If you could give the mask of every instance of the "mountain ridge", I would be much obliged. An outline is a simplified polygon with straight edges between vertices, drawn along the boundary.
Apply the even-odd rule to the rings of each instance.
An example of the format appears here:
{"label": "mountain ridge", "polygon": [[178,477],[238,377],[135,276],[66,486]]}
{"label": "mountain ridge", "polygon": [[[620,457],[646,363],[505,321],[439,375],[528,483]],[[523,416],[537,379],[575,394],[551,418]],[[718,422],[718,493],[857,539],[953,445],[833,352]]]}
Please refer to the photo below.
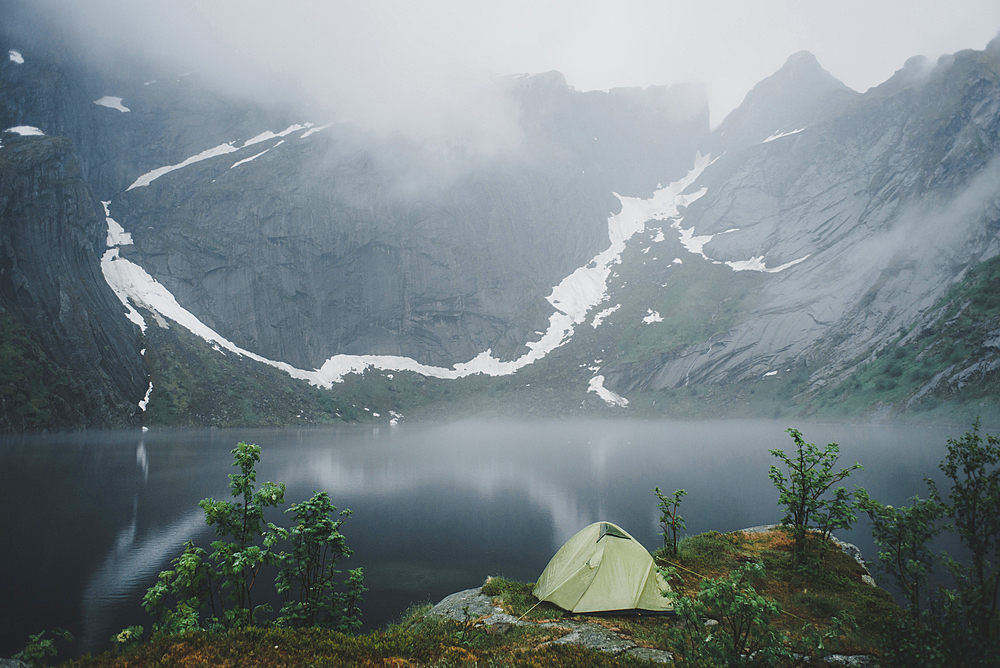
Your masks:
{"label": "mountain ridge", "polygon": [[[521,141],[490,155],[367,133],[351,123],[306,123],[308,108],[287,104],[265,108],[206,92],[196,75],[145,81],[138,71],[110,76],[33,60],[33,53],[0,64],[0,88],[11,93],[0,106],[0,125],[41,124],[43,132],[64,131],[89,191],[98,194],[132,243],[116,245],[116,256],[141,268],[223,341],[310,374],[337,358],[358,371],[392,357],[414,361],[388,363],[426,374],[484,361],[550,387],[553,405],[601,408],[595,387],[644,407],[645,399],[690,386],[748,388],[796,375],[789,403],[815,411],[814,399],[857,376],[905,331],[912,332],[972,267],[996,255],[998,134],[1000,123],[999,47],[965,51],[930,64],[912,59],[883,85],[858,94],[833,78],[808,51],[794,54],[710,134],[704,87],[684,85],[580,93],[558,73],[494,79],[519,104]],[[107,317],[128,372],[112,376],[130,403],[159,401],[156,377],[149,392],[147,363],[125,351],[142,347],[141,334],[118,312]],[[605,289],[582,311],[564,300],[591,273]],[[474,382],[467,378],[454,387],[509,396],[521,381]],[[988,353],[981,346],[966,366],[983,372],[976,382],[990,384]],[[892,403],[901,414],[927,386],[926,378]],[[26,202],[6,215],[12,230],[24,226],[32,215]],[[135,413],[106,421],[131,425],[142,418]],[[0,146],[0,163],[22,160]],[[19,316],[37,336],[45,327]],[[105,245],[93,242],[88,253],[103,255]],[[628,233],[614,231],[627,212]],[[958,387],[947,373],[937,385]],[[393,411],[410,400],[397,396]]]}

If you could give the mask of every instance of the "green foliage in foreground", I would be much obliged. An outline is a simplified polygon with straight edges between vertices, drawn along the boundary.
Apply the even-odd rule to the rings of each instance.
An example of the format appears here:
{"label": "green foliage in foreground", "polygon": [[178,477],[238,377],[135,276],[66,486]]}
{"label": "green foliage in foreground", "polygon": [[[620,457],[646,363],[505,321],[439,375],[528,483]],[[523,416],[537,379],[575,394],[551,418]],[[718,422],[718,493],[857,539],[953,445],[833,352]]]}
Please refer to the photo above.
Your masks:
{"label": "green foliage in foreground", "polygon": [[[284,485],[268,482],[256,489],[256,465],[260,460],[260,446],[240,442],[232,452],[240,473],[230,474],[230,490],[236,502],[205,499],[199,504],[205,513],[206,523],[213,526],[221,539],[213,542],[211,555],[188,540],[184,552],[173,561],[174,569],[161,572],[157,583],[148,590],[142,605],[155,619],[153,634],[181,634],[195,630],[233,628],[257,625],[259,616],[271,611],[269,606],[253,606],[253,591],[261,570],[266,564],[279,567],[275,585],[286,601],[275,623],[283,626],[322,626],[342,631],[358,630],[360,624],[363,575],[361,569],[352,570],[345,591],[337,591],[337,562],[351,554],[339,529],[351,511],[342,512],[338,521],[331,518],[336,512],[326,492],[315,493],[311,499],[290,508],[298,523],[289,530],[264,521],[264,509],[277,507],[284,502]],[[274,549],[279,539],[292,543],[290,553]]]}
{"label": "green foliage in foreground", "polygon": [[909,507],[896,508],[882,504],[871,498],[865,489],[859,487],[855,493],[857,507],[869,516],[874,540],[880,549],[877,555],[880,566],[890,577],[902,595],[906,597],[911,615],[915,618],[919,617],[921,601],[935,557],[930,548],[930,543],[941,530],[935,523],[943,514],[944,509],[932,499],[911,498]]}
{"label": "green foliage in foreground", "polygon": [[856,519],[849,493],[842,487],[837,488],[832,499],[823,498],[833,485],[848,477],[853,471],[864,468],[858,463],[835,472],[834,467],[839,457],[839,445],[830,442],[822,451],[812,443],[806,443],[798,429],[787,429],[795,445],[795,451],[791,456],[780,450],[770,450],[771,454],[783,462],[789,473],[787,478],[778,466],[771,466],[769,476],[779,492],[779,505],[785,505],[786,511],[782,523],[791,527],[795,538],[795,555],[800,561],[804,554],[806,532],[815,525],[826,539],[836,529],[849,529]]}
{"label": "green foliage in foreground", "polygon": [[[667,633],[677,666],[740,666],[766,668],[776,666],[799,666],[830,655],[839,650],[841,637],[856,627],[851,615],[833,616],[828,626],[820,631],[805,626],[794,640],[781,632],[772,624],[782,612],[781,606],[772,598],[762,595],[755,590],[754,584],[765,579],[764,567],[759,563],[744,563],[722,578],[701,580],[698,596],[682,596],[677,599],[676,609],[680,621],[670,627]],[[676,570],[664,569],[665,576],[676,577]],[[708,617],[718,622],[709,627],[702,622]]]}
{"label": "green foliage in foreground", "polygon": [[[947,439],[947,454],[939,467],[950,482],[950,490],[942,492],[934,481],[926,479],[931,498],[923,500],[913,496],[910,506],[897,509],[872,500],[864,490],[858,490],[859,507],[869,515],[879,552],[879,568],[907,595],[909,616],[886,625],[881,645],[886,666],[951,666],[968,667],[995,666],[1000,652],[1000,504],[1000,439],[992,435],[980,436],[978,418],[970,430],[957,439]],[[947,553],[935,557],[930,549],[930,542],[942,531],[954,531],[969,554],[969,563],[963,563]],[[944,564],[953,586],[930,588],[926,585],[935,564]]]}
{"label": "green foliage in foreground", "polygon": [[33,668],[40,668],[47,665],[49,659],[54,658],[58,652],[56,645],[57,640],[70,642],[74,639],[71,633],[62,629],[54,629],[51,633],[52,637],[46,637],[49,631],[42,631],[29,637],[29,641],[23,650],[13,655],[12,659],[23,661]]}
{"label": "green foliage in foreground", "polygon": [[569,645],[537,646],[554,638],[554,632],[541,630],[513,631],[503,636],[492,636],[483,630],[477,630],[472,638],[460,636],[463,626],[453,622],[412,622],[379,632],[354,636],[323,629],[240,628],[222,632],[194,632],[180,636],[161,636],[141,646],[117,653],[107,653],[66,663],[67,668],[122,668],[140,666],[172,666],[176,668],[258,666],[273,668],[343,668],[349,666],[363,666],[367,668],[402,668],[408,666],[526,668],[579,668],[650,667],[649,662]]}
{"label": "green foliage in foreground", "polygon": [[687,494],[685,490],[677,490],[670,496],[664,496],[657,486],[653,491],[659,500],[658,507],[660,511],[660,524],[663,529],[661,535],[664,539],[664,547],[671,555],[676,556],[679,536],[680,531],[684,530],[686,526],[683,517],[679,515],[678,509],[683,497]]}

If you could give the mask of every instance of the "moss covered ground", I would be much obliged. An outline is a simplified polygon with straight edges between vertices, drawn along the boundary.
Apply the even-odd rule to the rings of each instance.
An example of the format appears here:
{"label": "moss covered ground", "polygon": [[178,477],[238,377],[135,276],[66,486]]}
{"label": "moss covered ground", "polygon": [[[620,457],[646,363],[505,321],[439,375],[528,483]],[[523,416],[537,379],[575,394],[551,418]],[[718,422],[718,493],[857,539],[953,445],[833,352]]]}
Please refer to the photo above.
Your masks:
{"label": "moss covered ground", "polygon": [[[566,633],[558,628],[519,625],[502,634],[473,622],[461,623],[426,617],[427,605],[410,610],[401,621],[380,630],[355,636],[317,629],[244,628],[225,632],[194,632],[177,636],[158,637],[134,647],[86,657],[63,665],[74,668],[115,668],[157,666],[278,666],[450,667],[495,666],[525,667],[654,665],[631,656],[617,656],[576,646],[548,644]],[[823,628],[833,616],[849,612],[858,621],[858,629],[840,638],[843,653],[870,654],[881,623],[902,613],[887,592],[862,582],[863,568],[833,544],[815,537],[804,566],[791,561],[791,540],[782,529],[755,534],[710,532],[684,539],[676,557],[669,559],[659,553],[655,556],[660,566],[673,566],[682,577],[673,584],[680,595],[694,595],[702,579],[722,576],[748,560],[763,563],[767,576],[757,591],[778,601],[784,611],[776,625],[793,640],[810,628]],[[572,615],[547,602],[539,603],[531,593],[533,585],[499,577],[489,579],[481,590],[509,614],[534,622],[557,621],[569,618],[598,623],[642,647],[671,650],[670,630],[679,620],[671,616],[599,616]],[[823,666],[823,661],[812,661],[810,665]]]}

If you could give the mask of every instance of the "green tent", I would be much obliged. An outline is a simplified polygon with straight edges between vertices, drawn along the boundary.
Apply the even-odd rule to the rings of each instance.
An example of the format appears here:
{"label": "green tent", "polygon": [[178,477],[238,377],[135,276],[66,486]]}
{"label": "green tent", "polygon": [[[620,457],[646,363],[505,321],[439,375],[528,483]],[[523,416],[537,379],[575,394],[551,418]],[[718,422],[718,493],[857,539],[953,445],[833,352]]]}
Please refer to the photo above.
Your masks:
{"label": "green tent", "polygon": [[669,587],[657,571],[649,552],[627,532],[610,522],[597,522],[584,528],[566,542],[551,559],[539,578],[532,593],[539,599],[549,601],[569,611],[578,613],[623,610],[672,611],[673,599],[662,596],[661,592],[669,592]]}

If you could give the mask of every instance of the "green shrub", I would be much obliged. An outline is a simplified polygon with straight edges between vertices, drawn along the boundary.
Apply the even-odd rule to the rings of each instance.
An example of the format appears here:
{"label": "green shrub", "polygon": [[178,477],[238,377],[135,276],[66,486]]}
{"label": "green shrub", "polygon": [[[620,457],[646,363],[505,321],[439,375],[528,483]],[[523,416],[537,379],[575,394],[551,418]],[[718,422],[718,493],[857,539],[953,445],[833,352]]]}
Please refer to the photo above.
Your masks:
{"label": "green shrub", "polygon": [[[199,502],[207,521],[223,539],[212,542],[212,554],[188,541],[182,554],[172,561],[172,569],[160,573],[157,583],[146,592],[142,606],[154,617],[153,634],[178,634],[195,630],[255,626],[260,614],[271,612],[270,606],[253,604],[253,588],[264,565],[279,566],[275,585],[286,601],[277,619],[278,625],[323,626],[343,631],[360,629],[363,576],[361,568],[351,570],[344,591],[335,590],[336,563],[352,554],[339,530],[351,511],[343,510],[338,521],[331,518],[336,511],[326,492],[315,493],[310,500],[290,507],[298,523],[290,530],[264,522],[264,509],[277,507],[284,502],[285,485],[266,482],[257,490],[255,465],[260,461],[260,446],[240,442],[232,452],[240,473],[230,474],[230,489],[236,503],[209,499]],[[291,552],[275,550],[279,538],[291,543]]]}
{"label": "green shrub", "polygon": [[771,454],[781,460],[789,471],[788,477],[775,465],[770,466],[769,476],[779,492],[779,505],[785,505],[786,511],[781,523],[791,527],[795,538],[795,559],[800,560],[804,554],[806,532],[814,525],[827,538],[833,530],[842,528],[849,529],[856,519],[849,493],[842,487],[837,488],[832,499],[822,498],[834,484],[848,477],[855,470],[864,468],[858,463],[838,471],[833,469],[839,457],[839,446],[835,443],[829,444],[821,451],[814,444],[806,443],[798,430],[790,428],[786,430],[791,436],[795,445],[795,451],[791,456],[780,450],[770,450]]}
{"label": "green shrub", "polygon": [[663,529],[661,535],[664,539],[664,550],[670,556],[676,556],[678,551],[678,544],[679,532],[687,527],[683,518],[678,512],[678,507],[686,493],[684,489],[677,490],[669,497],[664,496],[658,487],[654,487],[654,492],[659,501],[658,506],[660,513],[660,524]]}
{"label": "green shrub", "polygon": [[29,641],[23,650],[13,655],[12,659],[23,661],[33,668],[41,668],[47,665],[48,660],[57,656],[56,640],[69,642],[73,640],[72,633],[62,629],[54,629],[51,633],[52,637],[45,637],[50,631],[42,631],[29,637]]}

